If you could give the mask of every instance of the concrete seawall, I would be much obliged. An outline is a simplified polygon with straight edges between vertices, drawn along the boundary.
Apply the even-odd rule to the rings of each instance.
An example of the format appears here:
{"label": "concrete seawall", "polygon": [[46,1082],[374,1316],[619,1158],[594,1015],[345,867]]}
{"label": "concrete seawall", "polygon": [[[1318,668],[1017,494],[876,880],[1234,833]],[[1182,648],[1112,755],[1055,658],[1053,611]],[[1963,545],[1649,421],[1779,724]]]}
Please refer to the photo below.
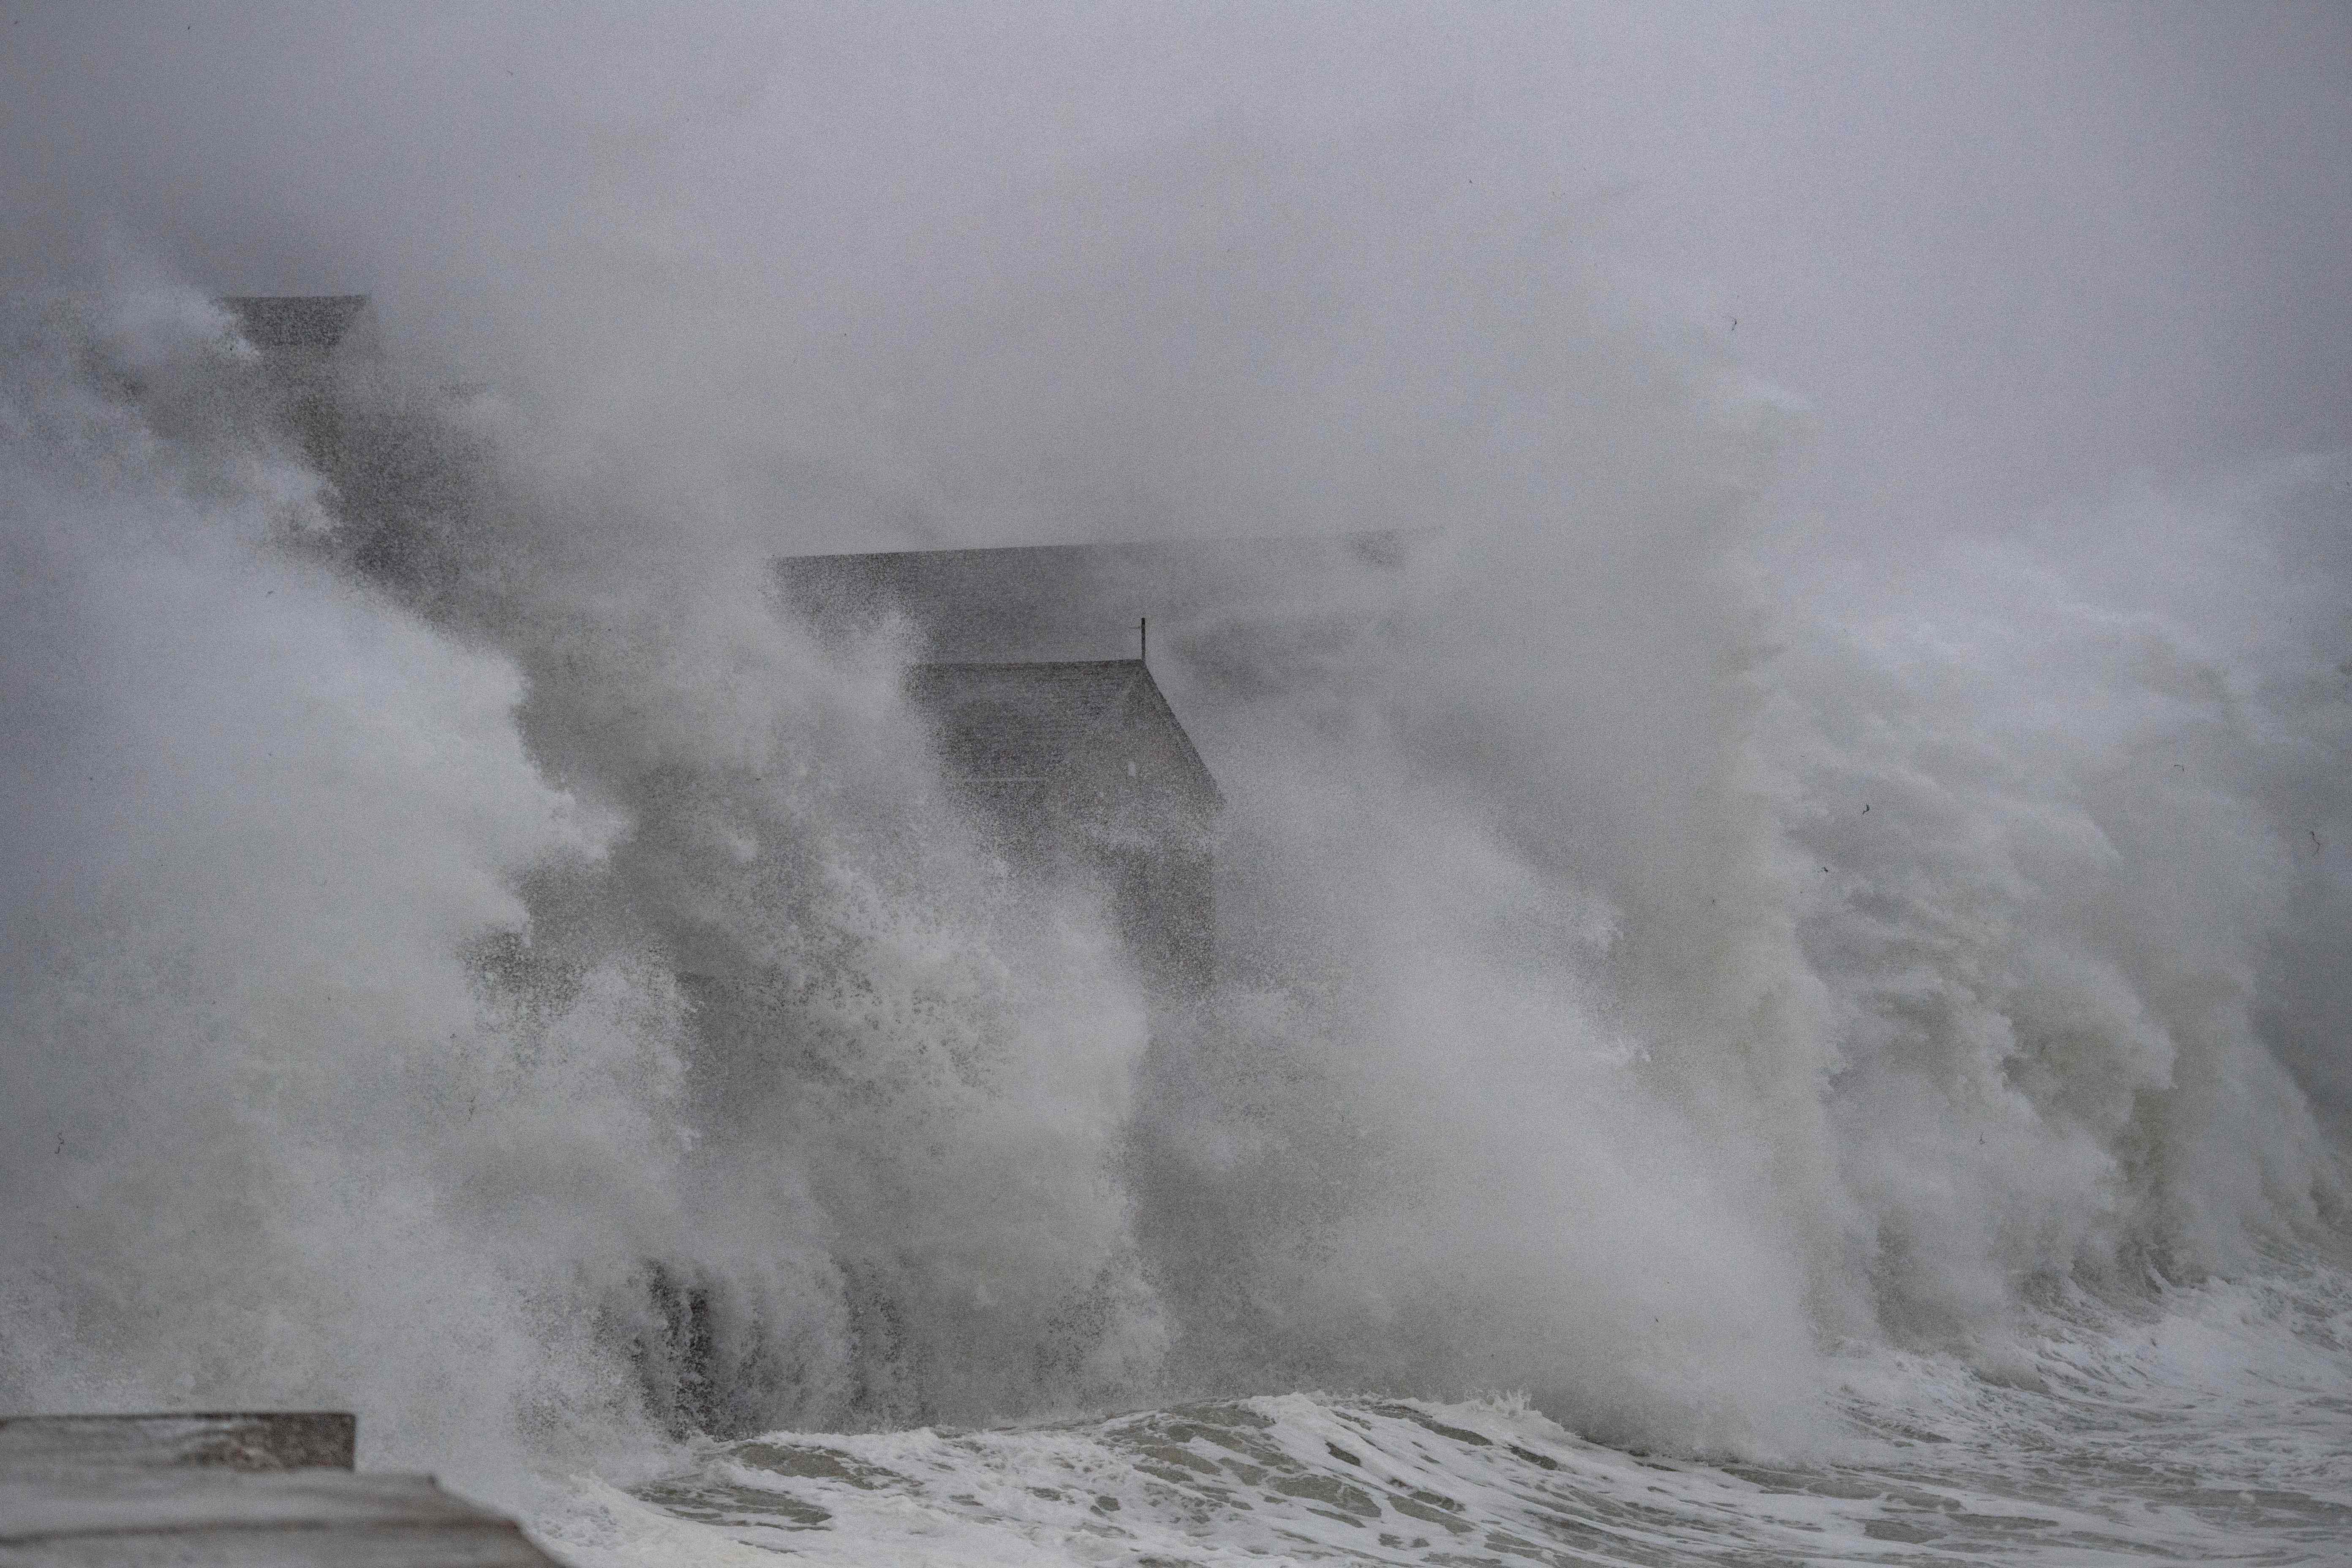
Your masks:
{"label": "concrete seawall", "polygon": [[294,1412],[0,1416],[0,1568],[110,1564],[257,1564],[275,1568],[543,1568],[555,1561],[532,1545],[512,1521],[444,1493],[428,1475],[355,1473],[356,1419],[346,1412]]}

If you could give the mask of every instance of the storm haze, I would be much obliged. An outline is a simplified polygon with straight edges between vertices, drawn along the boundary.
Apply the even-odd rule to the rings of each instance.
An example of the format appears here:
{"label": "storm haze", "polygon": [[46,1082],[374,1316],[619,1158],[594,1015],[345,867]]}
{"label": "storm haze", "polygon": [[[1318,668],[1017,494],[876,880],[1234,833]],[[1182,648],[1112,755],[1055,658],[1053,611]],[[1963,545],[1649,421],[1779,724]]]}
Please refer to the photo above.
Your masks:
{"label": "storm haze", "polygon": [[[712,6],[661,13],[487,7],[11,7],[7,19],[9,273],[22,282],[149,265],[222,293],[373,291],[397,354],[436,373],[530,391],[593,429],[654,427],[718,504],[856,545],[880,530],[957,545],[1096,537],[1128,520],[1064,472],[1118,451],[1147,492],[1181,449],[1213,470],[1268,399],[1324,447],[1364,425],[1350,403],[1402,351],[1410,382],[1373,409],[1383,437],[1449,437],[1493,417],[1442,365],[1458,295],[1568,266],[1605,271],[1615,298],[1686,340],[1687,352],[1790,389],[1820,416],[1805,502],[1892,545],[1919,529],[1986,528],[2143,468],[2172,472],[2245,450],[2328,447],[2352,405],[2352,310],[2332,281],[2352,230],[2347,26],[2333,7],[1471,7],[883,8]],[[1245,511],[1317,512],[1317,469],[1217,499]],[[1062,480],[1062,495],[1006,494],[998,468]],[[1192,507],[1171,503],[1149,527],[1192,531]]]}
{"label": "storm haze", "polygon": [[[2200,1485],[2296,1489],[2329,1529],[2340,1442],[2280,1480],[2261,1434],[2326,1426],[2291,1391],[2335,1386],[2352,1121],[2352,20],[2337,6],[0,6],[6,904],[0,1016],[0,1405],[329,1403],[358,1408],[363,1458],[447,1468],[595,1560],[609,1491],[776,1429],[1022,1444],[1023,1424],[1209,1400],[1467,1400],[1604,1449],[1827,1467],[1947,1432],[1954,1484],[2007,1492],[2011,1419],[2078,1439],[2074,1356],[2195,1389],[2214,1321],[2312,1371],[2224,1379]],[[1129,949],[1103,879],[1036,873],[972,809],[917,689],[937,660],[1128,659],[1149,615],[1151,681],[1215,783],[1197,995],[1172,1008]],[[223,300],[368,294],[386,353],[296,390]],[[1018,547],[848,573],[930,585],[936,603],[813,614],[787,556]],[[1337,1405],[1329,1463],[1404,1405]],[[2083,1472],[2134,1499],[2145,1456],[2109,1446]]]}

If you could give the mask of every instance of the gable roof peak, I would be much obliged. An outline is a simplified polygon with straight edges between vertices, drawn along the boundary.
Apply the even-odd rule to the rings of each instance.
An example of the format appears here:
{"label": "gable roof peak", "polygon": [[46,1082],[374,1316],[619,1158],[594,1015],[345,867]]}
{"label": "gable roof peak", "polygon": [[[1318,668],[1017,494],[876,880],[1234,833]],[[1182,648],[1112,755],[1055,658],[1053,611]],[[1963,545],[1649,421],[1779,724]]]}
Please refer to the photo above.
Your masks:
{"label": "gable roof peak", "polygon": [[1222,793],[1145,664],[1139,659],[1070,661],[927,663],[911,666],[907,674],[908,696],[947,724],[955,750],[968,754],[964,762],[998,777],[1039,777],[1060,771],[1111,734],[1119,724],[1140,720],[1162,729],[1173,741],[1196,794],[1213,807],[1222,804]]}
{"label": "gable roof peak", "polygon": [[218,302],[231,312],[247,341],[263,352],[289,350],[332,351],[357,336],[373,301],[368,294],[339,295],[226,296]]}

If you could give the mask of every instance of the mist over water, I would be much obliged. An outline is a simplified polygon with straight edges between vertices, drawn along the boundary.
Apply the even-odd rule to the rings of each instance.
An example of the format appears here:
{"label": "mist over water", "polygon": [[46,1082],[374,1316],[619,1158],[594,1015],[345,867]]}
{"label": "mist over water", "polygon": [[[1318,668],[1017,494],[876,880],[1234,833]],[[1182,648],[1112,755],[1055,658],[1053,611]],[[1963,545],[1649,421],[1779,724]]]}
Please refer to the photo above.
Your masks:
{"label": "mist over water", "polygon": [[[479,431],[392,399],[350,409],[348,449],[393,464],[402,440],[431,443],[421,499],[389,479],[377,514],[333,499],[233,398],[247,364],[217,314],[185,292],[132,302],[136,329],[75,312],[26,329],[12,414],[17,518],[12,726],[24,746],[9,1005],[27,1092],[11,1096],[22,1330],[10,1358],[22,1401],[341,1398],[369,1406],[387,1450],[562,1447],[613,1426],[894,1418],[1024,1407],[1144,1332],[1110,1309],[1133,1267],[1108,1163],[1142,1034],[1141,1007],[1089,912],[1018,907],[919,791],[927,770],[919,732],[892,710],[890,668],[827,664],[761,600],[757,569],[733,582],[647,577],[624,547],[583,567],[499,505]],[[152,422],[82,383],[77,354],[161,407]],[[473,522],[464,554],[435,558],[426,531]],[[730,1005],[696,1005],[714,980],[732,984]]]}
{"label": "mist over water", "polygon": [[[718,263],[666,294],[623,268],[544,269],[553,298],[657,309],[484,334],[512,380],[455,391],[425,353],[352,376],[298,418],[201,279],[123,243],[92,286],[11,293],[0,394],[0,731],[9,753],[0,1043],[0,1399],[12,1408],[355,1406],[367,1464],[416,1466],[520,1502],[552,1474],[650,1475],[702,1437],[1003,1426],[1314,1389],[1438,1402],[1517,1392],[1493,1419],[1643,1452],[1821,1466],[1916,1423],[1974,1454],[1994,1431],[2074,1429],[2031,1400],[2200,1384],[2240,1342],[2277,1387],[2340,1380],[2352,925],[2352,456],[2259,446],[2075,485],[2015,519],[1788,522],[1842,487],[1836,388],[1782,391],[1641,276],[1594,211],[1526,204],[1549,170],[1502,157],[1499,194],[1403,157],[1409,129],[1322,147],[1223,130],[1027,184],[892,264],[871,317],[842,305],[848,239],[791,290]],[[1217,860],[1221,982],[1195,1013],[1153,1009],[1097,889],[1024,879],[961,811],[899,680],[927,645],[910,619],[820,629],[779,595],[771,562],[807,548],[1392,532],[1275,569],[1209,542],[1168,555],[1152,668],[1228,798]],[[1353,1443],[1328,1415],[1268,1405],[1240,1426]],[[1406,1405],[1351,1418],[1388,1443]]]}

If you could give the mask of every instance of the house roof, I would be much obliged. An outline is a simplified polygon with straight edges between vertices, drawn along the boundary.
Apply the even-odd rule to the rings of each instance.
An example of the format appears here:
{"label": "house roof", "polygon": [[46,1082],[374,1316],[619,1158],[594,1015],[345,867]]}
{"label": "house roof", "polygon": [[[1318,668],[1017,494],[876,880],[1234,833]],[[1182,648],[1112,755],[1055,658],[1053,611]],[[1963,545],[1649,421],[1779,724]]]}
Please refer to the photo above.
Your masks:
{"label": "house roof", "polygon": [[998,784],[1045,782],[1065,773],[1094,750],[1136,723],[1160,728],[1172,739],[1189,789],[1213,808],[1223,805],[1222,794],[1147,668],[1139,659],[1020,663],[945,663],[917,665],[908,674],[908,695],[946,721],[950,764],[971,781]]}
{"label": "house roof", "polygon": [[370,303],[369,295],[327,296],[254,296],[225,298],[219,302],[236,315],[239,325],[249,342],[265,351],[289,349],[333,350],[351,333]]}
{"label": "house roof", "polygon": [[1188,631],[1221,622],[1244,605],[1260,614],[1371,616],[1380,614],[1407,587],[1410,563],[1425,556],[1443,535],[1433,531],[1262,539],[1204,539],[784,556],[772,563],[784,605],[819,627],[856,637],[895,614],[919,627],[932,656],[942,660],[1073,660],[1128,653],[1138,647],[1138,618],[1151,617],[1154,650],[1196,661],[1207,652],[1181,653]]}

